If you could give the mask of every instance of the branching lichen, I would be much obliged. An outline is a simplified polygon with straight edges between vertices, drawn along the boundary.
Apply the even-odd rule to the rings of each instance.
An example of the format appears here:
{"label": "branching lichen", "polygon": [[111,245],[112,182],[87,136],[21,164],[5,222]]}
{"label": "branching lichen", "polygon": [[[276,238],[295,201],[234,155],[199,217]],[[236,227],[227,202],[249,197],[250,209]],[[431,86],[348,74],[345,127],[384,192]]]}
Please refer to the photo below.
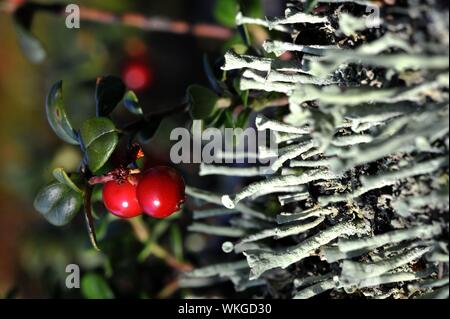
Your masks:
{"label": "branching lichen", "polygon": [[[436,8],[421,0],[417,6],[406,2],[389,5],[384,2],[357,0],[321,0],[317,1],[289,0],[285,16],[260,19],[237,14],[237,25],[254,24],[273,31],[274,38],[265,40],[262,46],[243,55],[230,51],[225,54],[224,71],[239,70],[240,91],[249,91],[251,97],[280,96],[288,108],[256,115],[255,124],[258,131],[269,131],[278,145],[278,153],[267,147],[260,147],[257,154],[244,153],[238,156],[271,159],[270,171],[261,172],[258,167],[235,168],[201,165],[201,175],[218,174],[225,176],[253,177],[235,193],[220,195],[189,189],[187,193],[222,207],[216,211],[195,212],[194,217],[211,216],[224,216],[223,209],[229,209],[232,217],[228,222],[238,232],[232,241],[224,241],[222,248],[227,253],[246,256],[246,261],[238,261],[239,268],[207,268],[209,275],[231,280],[238,291],[252,287],[260,289],[275,281],[280,273],[295,279],[294,285],[285,284],[280,278],[275,297],[310,298],[320,294],[335,298],[344,298],[351,294],[373,298],[448,298],[448,274],[449,114],[448,6]],[[220,234],[216,230],[230,227],[201,224],[206,232]],[[322,2],[320,15],[307,6]],[[364,15],[364,9],[375,9],[376,16]],[[275,289],[272,285],[263,294],[271,294]],[[286,34],[290,34],[293,40],[287,40]]]}

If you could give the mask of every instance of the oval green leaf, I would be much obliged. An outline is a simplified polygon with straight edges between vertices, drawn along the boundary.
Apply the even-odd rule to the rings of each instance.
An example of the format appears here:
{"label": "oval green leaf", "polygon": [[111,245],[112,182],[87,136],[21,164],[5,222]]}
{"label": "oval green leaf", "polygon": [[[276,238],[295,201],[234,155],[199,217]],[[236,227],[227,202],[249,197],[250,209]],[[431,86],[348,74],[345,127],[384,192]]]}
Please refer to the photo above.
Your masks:
{"label": "oval green leaf", "polygon": [[123,82],[120,78],[113,76],[105,76],[97,79],[96,94],[95,92],[96,100],[96,105],[97,117],[106,116],[110,114],[121,100],[124,96],[126,88]]}
{"label": "oval green leaf", "polygon": [[61,226],[65,225],[71,221],[81,208],[83,201],[83,197],[80,193],[76,192],[68,186],[59,182],[55,182],[41,189],[34,201],[34,206],[37,211],[42,214],[47,221],[56,226]]}
{"label": "oval green leaf", "polygon": [[108,160],[118,143],[118,134],[113,122],[106,118],[99,117],[90,119],[84,122],[80,132],[87,158],[89,167],[92,172],[95,172],[101,168]]}
{"label": "oval green leaf", "polygon": [[88,273],[83,276],[81,283],[81,291],[83,295],[86,299],[114,299],[114,294],[106,280],[101,276],[97,274],[93,273]]}
{"label": "oval green leaf", "polygon": [[81,194],[83,194],[83,192],[72,180],[68,175],[63,168],[55,168],[52,173],[56,180],[68,186],[73,190]]}
{"label": "oval green leaf", "polygon": [[187,95],[190,106],[190,114],[193,119],[205,119],[212,115],[215,110],[216,104],[218,102],[219,98],[213,91],[205,87],[198,85],[191,85],[187,91]]}
{"label": "oval green leaf", "polygon": [[46,112],[48,121],[53,130],[59,138],[66,142],[70,144],[76,145],[80,143],[78,143],[77,136],[71,125],[71,124],[67,117],[63,101],[62,92],[62,81],[59,81],[53,85],[49,92],[47,96],[46,103]]}

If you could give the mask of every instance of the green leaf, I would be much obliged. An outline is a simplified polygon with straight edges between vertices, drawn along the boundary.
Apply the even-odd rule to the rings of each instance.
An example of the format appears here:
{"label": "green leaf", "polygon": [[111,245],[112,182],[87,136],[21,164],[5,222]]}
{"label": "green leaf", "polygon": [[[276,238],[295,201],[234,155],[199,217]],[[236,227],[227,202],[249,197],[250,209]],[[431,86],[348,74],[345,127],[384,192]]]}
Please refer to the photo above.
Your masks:
{"label": "green leaf", "polygon": [[53,85],[49,92],[47,96],[46,103],[46,112],[48,121],[53,130],[59,138],[66,142],[70,144],[76,145],[80,143],[78,143],[77,136],[69,121],[65,111],[62,94],[62,81],[59,81]]}
{"label": "green leaf", "polygon": [[213,127],[220,128],[224,123],[226,118],[225,113],[226,109],[221,109],[219,110],[212,115],[214,116],[210,117],[206,122],[205,120],[205,126],[209,127]]}
{"label": "green leaf", "polygon": [[19,24],[15,24],[18,42],[22,52],[27,59],[31,62],[35,64],[42,63],[45,59],[47,54],[41,42],[29,31]]}
{"label": "green leaf", "polygon": [[52,173],[53,173],[53,175],[57,181],[68,186],[73,190],[81,194],[83,194],[83,192],[71,179],[68,175],[63,168],[55,168]]}
{"label": "green leaf", "polygon": [[96,94],[96,104],[97,116],[101,117],[109,115],[114,109],[124,96],[126,88],[123,82],[120,78],[113,76],[105,76],[97,79]]}
{"label": "green leaf", "polygon": [[143,111],[139,104],[139,101],[136,95],[133,91],[129,90],[125,95],[124,100],[124,105],[127,110],[134,114],[138,115],[142,115],[143,113]]}
{"label": "green leaf", "polygon": [[232,111],[228,109],[224,111],[225,117],[225,119],[224,124],[225,128],[235,128],[235,122],[233,118]]}
{"label": "green leaf", "polygon": [[98,184],[93,186],[92,198],[92,202],[101,202],[102,200],[102,192],[103,188],[101,184]]}
{"label": "green leaf", "polygon": [[41,43],[31,32],[31,27],[35,12],[37,8],[34,4],[26,3],[17,8],[13,15],[15,27],[20,48],[25,56],[30,62],[38,64],[42,62],[46,57],[46,52]]}
{"label": "green leaf", "polygon": [[56,226],[61,226],[65,225],[71,221],[80,209],[83,201],[83,196],[68,186],[59,182],[55,182],[41,189],[34,201],[34,208],[40,213],[52,224]]}
{"label": "green leaf", "polygon": [[99,117],[97,118],[93,118],[85,121],[81,129],[81,136],[87,157],[88,166],[92,172],[99,170],[108,160],[118,143],[118,134],[114,125],[110,119]]}
{"label": "green leaf", "polygon": [[238,12],[238,1],[236,0],[217,0],[216,3],[214,10],[214,16],[217,21],[222,24],[229,27],[234,27],[235,25],[235,19]]}
{"label": "green leaf", "polygon": [[31,32],[32,23],[36,12],[43,11],[49,13],[53,13],[57,15],[64,11],[65,5],[62,3],[51,3],[47,4],[30,1],[15,1],[18,3],[18,7],[14,10],[13,15],[14,24],[16,28],[18,37],[19,44],[24,54],[31,63],[40,63],[45,59],[46,53],[41,43]]}
{"label": "green leaf", "polygon": [[187,91],[188,100],[190,105],[190,114],[193,119],[205,119],[211,115],[212,115],[215,110],[216,103],[218,102],[219,98],[213,91],[205,87],[198,85],[191,85]]}
{"label": "green leaf", "polygon": [[239,114],[235,122],[235,126],[239,128],[244,128],[247,126],[249,117],[251,113],[251,110],[249,109],[245,109]]}
{"label": "green leaf", "polygon": [[93,273],[88,273],[83,276],[81,283],[81,291],[83,295],[86,299],[114,299],[114,294],[106,280],[101,276],[97,274]]}

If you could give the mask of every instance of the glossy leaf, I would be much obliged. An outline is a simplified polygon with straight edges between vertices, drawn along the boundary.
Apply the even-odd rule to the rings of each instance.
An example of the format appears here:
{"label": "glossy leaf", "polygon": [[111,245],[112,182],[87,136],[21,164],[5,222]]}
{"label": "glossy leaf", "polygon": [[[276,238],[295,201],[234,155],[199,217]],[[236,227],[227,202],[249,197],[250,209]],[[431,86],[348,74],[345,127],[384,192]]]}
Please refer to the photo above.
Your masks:
{"label": "glossy leaf", "polygon": [[93,118],[85,121],[81,129],[81,136],[86,153],[88,166],[92,172],[99,170],[108,160],[118,143],[118,134],[113,122],[106,118],[99,117],[97,118]]}
{"label": "glossy leaf", "polygon": [[82,277],[81,286],[81,291],[85,299],[114,299],[114,294],[106,280],[101,276],[97,274],[93,273],[88,273]]}
{"label": "glossy leaf", "polygon": [[47,219],[47,221],[56,226],[61,226],[65,225],[71,221],[80,209],[83,201],[83,196],[65,184],[59,182],[55,182],[43,188],[38,194],[35,199],[34,204],[35,209]]}
{"label": "glossy leaf", "polygon": [[188,99],[190,106],[190,114],[193,119],[205,119],[212,115],[215,109],[216,103],[218,102],[219,98],[214,92],[207,88],[199,85],[191,85],[187,91]]}
{"label": "glossy leaf", "polygon": [[134,114],[138,115],[142,115],[143,113],[143,111],[139,104],[139,102],[138,98],[134,92],[130,90],[125,94],[124,101],[124,105],[128,111],[129,111]]}
{"label": "glossy leaf", "polygon": [[109,115],[114,109],[124,96],[126,88],[123,82],[120,78],[113,76],[105,76],[97,79],[96,94],[96,106],[97,116],[101,117]]}
{"label": "glossy leaf", "polygon": [[68,175],[63,168],[55,168],[52,173],[56,180],[68,186],[73,190],[81,194],[83,194],[83,192],[72,180]]}
{"label": "glossy leaf", "polygon": [[72,127],[66,113],[63,101],[62,90],[62,81],[59,81],[53,85],[49,92],[47,96],[46,103],[46,112],[48,121],[53,130],[59,138],[68,143],[75,145],[79,144],[76,133]]}

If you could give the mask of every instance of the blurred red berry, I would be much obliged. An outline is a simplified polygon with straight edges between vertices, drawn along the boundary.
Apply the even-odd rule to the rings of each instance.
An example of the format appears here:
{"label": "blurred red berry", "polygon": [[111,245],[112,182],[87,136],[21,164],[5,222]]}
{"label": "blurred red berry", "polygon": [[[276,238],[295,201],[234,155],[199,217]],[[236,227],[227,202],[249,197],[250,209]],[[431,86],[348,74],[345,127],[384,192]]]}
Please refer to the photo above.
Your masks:
{"label": "blurred red berry", "polygon": [[106,208],[113,214],[121,218],[130,218],[135,217],[142,214],[142,210],[136,196],[136,186],[127,181],[120,183],[113,181],[109,181],[104,185],[103,190],[103,201]]}
{"label": "blurred red berry", "polygon": [[135,61],[137,62],[130,62],[124,67],[122,76],[127,87],[133,90],[139,91],[144,89],[148,87],[151,83],[153,79],[153,76],[151,71],[147,64],[141,62]]}
{"label": "blurred red berry", "polygon": [[169,216],[179,210],[181,205],[185,200],[185,184],[183,179],[179,173],[175,169],[163,166],[152,168],[145,173],[139,182],[137,189],[137,198],[144,212],[153,217],[162,218]]}

